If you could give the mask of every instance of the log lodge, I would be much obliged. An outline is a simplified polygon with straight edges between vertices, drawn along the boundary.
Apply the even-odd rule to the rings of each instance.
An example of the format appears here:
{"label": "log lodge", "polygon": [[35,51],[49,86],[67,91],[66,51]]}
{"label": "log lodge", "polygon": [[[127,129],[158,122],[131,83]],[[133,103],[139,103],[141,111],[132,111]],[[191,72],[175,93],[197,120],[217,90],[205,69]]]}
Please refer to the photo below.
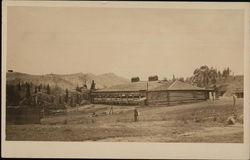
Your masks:
{"label": "log lodge", "polygon": [[155,81],[142,81],[126,83],[127,84],[116,85],[109,88],[93,91],[91,94],[91,99],[92,103],[99,104],[103,104],[126,105],[169,105],[167,106],[185,103],[189,103],[202,101],[206,101],[209,97],[209,92],[213,92],[213,90],[206,89],[197,87],[177,80],[173,82],[161,81],[157,80]]}

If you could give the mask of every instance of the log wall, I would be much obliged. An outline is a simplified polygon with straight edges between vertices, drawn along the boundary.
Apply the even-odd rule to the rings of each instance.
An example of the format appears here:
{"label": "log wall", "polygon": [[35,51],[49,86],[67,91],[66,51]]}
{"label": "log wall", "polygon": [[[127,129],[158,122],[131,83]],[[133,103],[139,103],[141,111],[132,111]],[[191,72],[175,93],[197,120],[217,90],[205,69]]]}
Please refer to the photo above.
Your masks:
{"label": "log wall", "polygon": [[93,103],[98,104],[108,104],[125,105],[137,105],[141,104],[141,99],[146,97],[146,92],[134,91],[128,91],[124,92],[118,91],[120,92],[96,92],[92,94],[93,99]]}
{"label": "log wall", "polygon": [[205,91],[174,91],[168,90],[170,91],[152,91],[148,93],[148,103],[154,105],[152,104],[162,105],[160,104],[168,105],[172,105],[184,103],[189,103],[202,101],[207,100],[207,92]]}
{"label": "log wall", "polygon": [[146,99],[148,100],[143,102],[143,103],[147,103],[150,105],[172,105],[186,103],[191,103],[195,102],[204,101],[208,99],[208,95],[207,91],[184,91],[167,90],[163,91],[147,91],[149,92],[143,91],[127,91],[121,92],[123,91],[115,92],[96,92],[92,94],[93,99],[93,103],[98,104],[106,104],[127,105],[137,105],[142,104],[142,100],[142,99]]}

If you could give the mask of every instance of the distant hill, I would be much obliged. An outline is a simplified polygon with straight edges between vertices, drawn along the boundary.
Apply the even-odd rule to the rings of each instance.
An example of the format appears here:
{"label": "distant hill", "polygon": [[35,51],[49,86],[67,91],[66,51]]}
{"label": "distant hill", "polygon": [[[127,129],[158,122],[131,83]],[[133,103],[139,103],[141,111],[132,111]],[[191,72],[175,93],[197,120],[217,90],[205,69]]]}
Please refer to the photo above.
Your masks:
{"label": "distant hill", "polygon": [[115,85],[129,82],[129,80],[125,78],[121,77],[118,76],[112,73],[108,73],[99,75],[95,75],[90,73],[84,74],[85,73],[64,74],[53,74],[37,75],[33,75],[24,73],[16,72],[8,72],[6,76],[7,80],[7,84],[16,84],[19,82],[31,82],[36,85],[43,84],[47,85],[48,84],[52,86],[56,86],[56,85],[61,88],[66,89],[66,88],[71,89],[75,88],[77,85],[82,86],[86,81],[86,83],[89,89],[92,81],[93,80],[94,80],[96,84],[96,88],[100,89],[103,88],[109,87]]}

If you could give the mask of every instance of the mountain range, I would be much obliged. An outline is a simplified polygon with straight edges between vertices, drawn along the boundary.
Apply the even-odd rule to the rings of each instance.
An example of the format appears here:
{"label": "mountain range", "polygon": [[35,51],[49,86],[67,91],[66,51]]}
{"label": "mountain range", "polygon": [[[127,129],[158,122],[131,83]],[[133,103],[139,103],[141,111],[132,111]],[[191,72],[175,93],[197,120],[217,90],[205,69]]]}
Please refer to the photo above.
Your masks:
{"label": "mountain range", "polygon": [[64,74],[55,74],[35,75],[17,72],[8,72],[6,76],[7,82],[7,84],[16,84],[20,82],[31,82],[36,85],[42,84],[45,85],[49,84],[51,86],[57,86],[63,89],[73,89],[77,86],[82,86],[86,83],[89,89],[93,79],[96,84],[96,89],[100,89],[108,87],[115,85],[129,82],[129,80],[125,78],[118,76],[113,73],[107,73],[99,75],[95,75],[90,73],[84,74],[85,73]]}

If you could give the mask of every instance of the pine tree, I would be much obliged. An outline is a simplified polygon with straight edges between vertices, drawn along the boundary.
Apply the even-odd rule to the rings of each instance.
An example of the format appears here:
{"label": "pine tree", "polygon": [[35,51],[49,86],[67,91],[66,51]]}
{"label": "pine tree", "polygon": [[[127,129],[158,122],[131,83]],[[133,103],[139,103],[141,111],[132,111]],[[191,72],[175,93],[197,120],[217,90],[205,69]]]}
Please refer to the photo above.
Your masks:
{"label": "pine tree", "polygon": [[68,89],[66,89],[65,94],[65,102],[68,103],[69,96],[68,93]]}
{"label": "pine tree", "polygon": [[20,92],[18,89],[15,89],[15,97],[14,95],[15,99],[15,105],[19,105],[20,101],[21,101],[21,97]]}
{"label": "pine tree", "polygon": [[38,88],[39,87],[35,86],[35,93],[34,91],[35,95],[38,91]]}
{"label": "pine tree", "polygon": [[28,98],[28,100],[31,96],[31,91],[30,84],[26,82],[26,98]]}
{"label": "pine tree", "polygon": [[18,92],[19,91],[21,91],[21,85],[20,81],[17,85]]}
{"label": "pine tree", "polygon": [[73,101],[73,95],[70,100],[70,106],[73,107],[74,106]]}
{"label": "pine tree", "polygon": [[7,84],[6,89],[6,101],[7,99],[6,103],[7,107],[9,105],[11,105],[13,104],[14,90],[14,86],[10,84]]}
{"label": "pine tree", "polygon": [[62,98],[59,94],[59,104],[62,104]]}
{"label": "pine tree", "polygon": [[49,83],[47,86],[47,94],[50,94],[51,93]]}
{"label": "pine tree", "polygon": [[78,104],[80,104],[80,97],[77,93],[76,99],[77,97],[76,102]]}
{"label": "pine tree", "polygon": [[220,71],[218,71],[218,79],[221,80],[222,75]]}
{"label": "pine tree", "polygon": [[25,104],[30,105],[31,103],[31,88],[30,83],[27,83],[26,81],[25,85],[26,89],[25,93],[26,91],[25,97],[26,95],[26,99]]}
{"label": "pine tree", "polygon": [[184,78],[182,77],[178,78],[179,81],[184,82]]}
{"label": "pine tree", "polygon": [[38,87],[38,91],[41,92],[42,86],[42,85],[41,83]]}
{"label": "pine tree", "polygon": [[81,91],[81,90],[79,86],[78,85],[77,83],[76,91],[82,92]]}
{"label": "pine tree", "polygon": [[84,89],[88,89],[87,88],[86,80],[85,80],[83,85]]}
{"label": "pine tree", "polygon": [[95,85],[96,85],[93,79],[92,81],[91,88],[89,89],[94,90],[95,90]]}
{"label": "pine tree", "polygon": [[172,81],[175,81],[176,79],[174,73],[173,76]]}

